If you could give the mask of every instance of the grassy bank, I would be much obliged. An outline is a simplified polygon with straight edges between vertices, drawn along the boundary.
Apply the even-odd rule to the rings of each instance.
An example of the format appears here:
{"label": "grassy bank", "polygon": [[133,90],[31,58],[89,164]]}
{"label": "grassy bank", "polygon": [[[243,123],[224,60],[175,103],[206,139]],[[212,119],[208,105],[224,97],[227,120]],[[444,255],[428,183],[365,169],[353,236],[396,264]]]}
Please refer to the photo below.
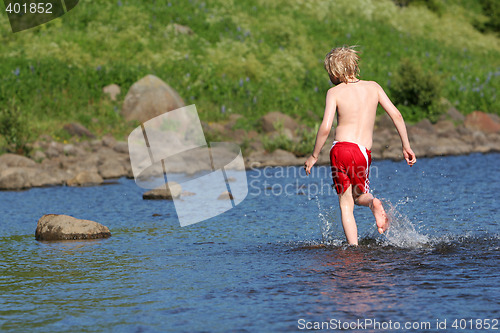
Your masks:
{"label": "grassy bank", "polygon": [[[291,115],[312,127],[322,116],[325,92],[331,86],[322,64],[324,56],[334,45],[357,44],[362,54],[361,73],[363,79],[379,81],[390,95],[402,61],[409,61],[420,66],[423,76],[436,76],[443,86],[439,94],[464,113],[480,110],[500,114],[500,101],[496,95],[500,88],[500,39],[491,33],[482,33],[473,26],[486,20],[480,5],[460,0],[440,0],[440,11],[421,5],[401,7],[388,0],[358,0],[332,1],[325,0],[257,1],[212,0],[202,1],[81,0],[76,8],[61,18],[28,31],[12,34],[5,14],[0,16],[0,110],[13,109],[28,122],[29,132],[36,136],[43,132],[62,137],[61,124],[77,120],[99,135],[109,133],[124,137],[133,125],[124,123],[119,114],[127,90],[136,81],[147,74],[155,74],[176,89],[188,104],[195,103],[203,120],[214,121],[225,119],[231,112],[244,115],[238,126],[248,129],[256,127],[258,118],[268,112],[278,110]],[[427,110],[399,105],[410,122],[429,116]],[[112,83],[120,84],[122,91],[118,101],[112,102],[102,92],[102,87]],[[176,33],[172,23],[189,26],[195,34],[185,35]]]}

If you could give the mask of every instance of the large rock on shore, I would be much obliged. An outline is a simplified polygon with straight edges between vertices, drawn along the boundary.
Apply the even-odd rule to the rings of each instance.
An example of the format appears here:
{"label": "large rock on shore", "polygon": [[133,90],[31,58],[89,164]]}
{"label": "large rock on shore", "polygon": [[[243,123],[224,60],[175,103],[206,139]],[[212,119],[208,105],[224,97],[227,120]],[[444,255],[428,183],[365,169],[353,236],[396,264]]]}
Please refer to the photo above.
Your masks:
{"label": "large rock on shore", "polygon": [[47,170],[34,167],[9,167],[0,171],[0,190],[21,190],[33,187],[40,187],[57,185],[63,182],[59,176],[59,173],[55,174]]}
{"label": "large rock on shore", "polygon": [[9,153],[7,153],[0,156],[0,165],[4,164],[8,167],[34,167],[37,165],[36,162],[27,157],[20,155]]}
{"label": "large rock on shore", "polygon": [[278,124],[282,125],[284,130],[288,129],[293,133],[298,128],[298,124],[294,119],[287,115],[280,112],[271,112],[262,117],[261,120],[262,127],[265,132],[274,132]]}
{"label": "large rock on shore", "polygon": [[20,190],[25,189],[31,187],[29,180],[29,176],[24,168],[20,168],[10,167],[5,169],[0,172],[0,190]]}
{"label": "large rock on shore", "polygon": [[83,171],[79,173],[74,177],[68,180],[67,181],[67,185],[70,186],[92,186],[99,185],[103,183],[103,179],[102,178],[98,173],[89,171]]}
{"label": "large rock on shore", "polygon": [[66,240],[73,240],[92,239],[107,238],[111,236],[109,229],[105,226],[99,223],[92,221],[79,219],[66,215],[49,214],[42,216],[38,221],[35,236],[36,240],[43,241]]}
{"label": "large rock on shore", "polygon": [[177,92],[159,78],[153,75],[148,75],[132,85],[125,98],[121,114],[128,121],[135,120],[144,122],[166,112],[180,108],[185,106],[184,102]]}
{"label": "large rock on shore", "polygon": [[475,111],[470,114],[466,116],[465,123],[464,123],[466,127],[471,129],[480,131],[486,133],[500,133],[500,122],[497,121],[495,117],[486,113],[479,111]]}
{"label": "large rock on shore", "polygon": [[263,151],[257,151],[252,153],[247,157],[246,162],[247,166],[251,168],[256,168],[270,166],[284,166],[301,165],[305,163],[305,158],[298,158],[292,153],[284,150],[278,149],[270,153]]}

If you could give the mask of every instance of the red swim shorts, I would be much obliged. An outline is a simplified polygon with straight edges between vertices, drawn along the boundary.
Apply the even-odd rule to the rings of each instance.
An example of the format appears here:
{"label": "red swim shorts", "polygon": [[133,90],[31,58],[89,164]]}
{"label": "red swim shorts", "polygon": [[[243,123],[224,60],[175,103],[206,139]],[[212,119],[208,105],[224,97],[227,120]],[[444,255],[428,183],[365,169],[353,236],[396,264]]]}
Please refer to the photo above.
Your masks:
{"label": "red swim shorts", "polygon": [[342,142],[335,141],[331,149],[330,154],[332,177],[337,194],[344,193],[350,185],[356,186],[361,193],[369,193],[369,168],[371,164],[371,151],[367,149],[363,146],[352,142]]}

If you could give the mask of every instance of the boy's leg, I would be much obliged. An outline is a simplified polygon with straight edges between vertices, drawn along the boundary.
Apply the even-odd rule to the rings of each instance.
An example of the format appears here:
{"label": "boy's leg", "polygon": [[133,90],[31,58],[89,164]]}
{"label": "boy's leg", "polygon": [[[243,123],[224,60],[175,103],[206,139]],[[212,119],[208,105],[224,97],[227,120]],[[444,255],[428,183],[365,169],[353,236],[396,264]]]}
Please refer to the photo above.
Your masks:
{"label": "boy's leg", "polygon": [[376,220],[376,223],[379,233],[382,233],[386,231],[388,227],[388,219],[382,204],[380,200],[374,197],[371,193],[357,194],[355,189],[353,195],[355,199],[354,200],[357,205],[365,206],[370,208]]}
{"label": "boy's leg", "polygon": [[348,189],[343,193],[339,194],[339,204],[341,211],[341,216],[343,228],[348,242],[351,245],[358,245],[358,237],[357,228],[353,213],[354,207],[354,199],[352,193],[351,184]]}

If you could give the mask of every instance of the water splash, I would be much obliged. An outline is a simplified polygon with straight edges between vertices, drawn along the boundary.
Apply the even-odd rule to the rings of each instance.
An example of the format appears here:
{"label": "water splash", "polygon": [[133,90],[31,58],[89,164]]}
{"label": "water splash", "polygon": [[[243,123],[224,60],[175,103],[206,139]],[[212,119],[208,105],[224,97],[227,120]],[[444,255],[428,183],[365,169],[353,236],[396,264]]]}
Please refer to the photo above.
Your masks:
{"label": "water splash", "polygon": [[341,237],[338,229],[339,223],[337,215],[333,207],[323,208],[318,197],[316,195],[315,200],[319,210],[318,217],[319,221],[322,240],[321,244],[335,246],[340,246],[343,242],[343,232]]}
{"label": "water splash", "polygon": [[[390,227],[383,235],[379,235],[375,227],[366,235],[360,235],[360,246],[391,246],[401,248],[421,248],[430,246],[432,241],[430,237],[420,232],[420,228],[415,226],[408,217],[399,212],[397,208],[401,205],[405,205],[413,200],[407,197],[397,202],[394,206],[389,200],[382,200],[389,221]],[[336,210],[333,206],[323,207],[318,197],[314,197],[318,208],[318,217],[321,236],[321,244],[328,246],[341,246],[346,243],[345,236],[343,232],[342,225]],[[357,230],[361,231],[360,225]]]}
{"label": "water splash", "polygon": [[420,248],[429,244],[430,238],[426,235],[420,233],[417,227],[410,221],[408,217],[404,215],[397,210],[398,204],[394,205],[388,200],[382,202],[389,220],[389,228],[385,233],[381,244],[404,248]]}

